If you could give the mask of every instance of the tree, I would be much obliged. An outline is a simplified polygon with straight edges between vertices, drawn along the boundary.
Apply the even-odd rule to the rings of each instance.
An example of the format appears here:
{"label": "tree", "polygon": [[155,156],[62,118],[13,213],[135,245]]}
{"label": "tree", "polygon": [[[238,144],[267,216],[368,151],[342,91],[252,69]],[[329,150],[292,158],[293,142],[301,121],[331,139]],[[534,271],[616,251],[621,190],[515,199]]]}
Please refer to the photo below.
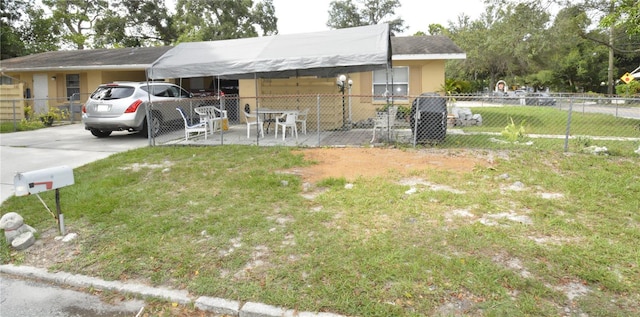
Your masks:
{"label": "tree", "polygon": [[51,16],[47,16],[42,8],[36,7],[29,7],[26,11],[29,18],[20,29],[21,38],[25,46],[25,55],[58,50],[60,46],[60,40],[59,36],[61,32],[60,26]]}
{"label": "tree", "polygon": [[277,20],[272,0],[265,0],[255,5],[252,0],[226,1],[184,0],[178,0],[176,7],[175,23],[179,41],[200,41],[241,38],[258,36],[257,27],[261,30],[263,35],[277,34]]}
{"label": "tree", "polygon": [[[583,10],[591,20],[591,24],[577,30],[579,36],[611,48],[616,54],[625,53],[640,53],[640,49],[637,42],[629,45],[628,39],[640,34],[640,5],[637,0],[583,0],[580,2],[576,2],[573,6]],[[604,32],[590,32],[593,28]]]}
{"label": "tree", "polygon": [[[467,60],[447,62],[447,77],[470,78],[483,86],[491,88],[497,79],[506,79],[509,84],[542,88],[546,86],[555,89],[574,91],[603,91],[602,81],[608,81],[610,88],[615,78],[613,74],[621,75],[620,69],[635,69],[640,63],[640,55],[636,52],[640,46],[640,34],[630,33],[628,28],[617,26],[606,30],[599,26],[599,22],[611,9],[610,5],[623,3],[617,0],[584,0],[573,5],[563,7],[556,15],[553,24],[549,24],[550,15],[547,11],[552,1],[509,1],[487,0],[486,10],[480,18],[473,21],[464,16],[459,17],[457,23],[450,23],[444,34],[450,37],[467,53]],[[624,21],[630,21],[625,17]]]}
{"label": "tree", "polygon": [[170,45],[176,41],[178,37],[173,15],[171,15],[163,0],[139,0],[133,1],[125,0],[121,0],[113,6],[115,10],[111,10],[101,19],[96,21],[94,29],[95,31],[94,45],[98,47],[119,46],[129,47],[138,46],[161,45]]}
{"label": "tree", "polygon": [[18,28],[16,27],[17,21],[19,21],[26,7],[26,3],[21,0],[7,1],[9,0],[1,0],[0,17],[0,44],[1,52],[0,59],[5,59],[24,55],[25,48],[20,36]]}
{"label": "tree", "polygon": [[109,11],[107,0],[42,0],[43,4],[49,7],[55,20],[60,22],[64,30],[62,35],[62,39],[65,44],[71,45],[78,49],[84,49],[92,37],[94,24],[99,20],[100,16]]}
{"label": "tree", "polygon": [[329,14],[329,19],[327,22],[327,26],[332,28],[337,29],[366,25],[362,19],[358,10],[357,6],[350,0],[346,0],[342,1],[332,1],[330,5]]}
{"label": "tree", "polygon": [[428,31],[430,35],[444,35],[445,31],[446,33],[446,28],[440,24],[429,24],[428,27]]}
{"label": "tree", "polygon": [[600,20],[600,26],[606,28],[617,25],[625,28],[629,34],[640,34],[640,5],[637,0],[611,0],[611,5],[612,9]]}
{"label": "tree", "polygon": [[59,40],[57,36],[59,33],[59,29],[51,17],[46,17],[43,10],[35,5],[32,0],[29,2],[21,0],[11,1],[2,0],[0,25],[1,29],[1,41],[0,45],[2,53],[0,59],[4,59],[21,56],[58,49]]}
{"label": "tree", "polygon": [[[501,12],[500,19],[493,31],[501,35],[502,39],[500,41],[511,50],[510,54],[502,57],[508,60],[509,73],[521,77],[533,72],[537,72],[544,65],[544,61],[547,56],[549,41],[545,40],[548,34],[545,28],[550,19],[549,14],[542,8],[536,5],[529,5],[520,3],[513,6],[509,5],[504,8]],[[519,83],[513,83],[522,85],[524,82]]]}
{"label": "tree", "polygon": [[64,29],[63,40],[79,49],[89,46],[96,47],[131,47],[138,46],[171,45],[181,41],[199,41],[259,36],[257,34],[270,35],[277,33],[277,20],[272,0],[265,0],[254,4],[253,0],[227,1],[187,0],[177,0],[175,10],[169,10],[164,0],[42,0],[49,8],[55,21],[61,21]]}
{"label": "tree", "polygon": [[[577,35],[583,33],[592,23],[588,13],[581,6],[570,6],[560,10],[557,14],[553,23],[549,28],[547,39],[551,47],[547,56],[548,60],[546,67],[553,75],[553,85],[558,89],[569,91],[601,91],[601,83],[606,77],[608,53],[606,47],[598,45],[594,42]],[[599,36],[602,30],[591,30],[591,36]]]}
{"label": "tree", "polygon": [[582,0],[576,1],[574,5],[585,11],[588,15],[593,17],[594,22],[592,27],[597,27],[595,32],[591,30],[593,28],[583,28],[577,34],[583,38],[594,42],[609,48],[607,83],[607,93],[612,94],[614,90],[616,55],[625,54],[636,54],[640,53],[640,46],[637,40],[640,33],[640,7],[637,0]]}
{"label": "tree", "polygon": [[490,6],[485,8],[485,13],[483,13],[479,19],[472,21],[468,16],[464,15],[459,16],[457,22],[450,22],[446,34],[466,52],[467,59],[459,61],[449,61],[446,65],[446,73],[448,78],[465,78],[472,79],[478,91],[489,86],[497,81],[497,74],[504,72],[505,68],[501,62],[501,59],[497,59],[489,54],[485,54],[485,50],[489,43],[488,38],[490,29],[493,19],[494,8]]}
{"label": "tree", "polygon": [[277,34],[277,18],[275,14],[275,8],[272,0],[268,0],[266,1],[257,3],[253,11],[254,19],[255,23],[260,27],[264,36]]}
{"label": "tree", "polygon": [[[517,4],[509,4],[489,5],[478,20],[472,21],[466,16],[460,16],[456,24],[451,23],[447,35],[467,53],[467,59],[457,66],[456,75],[460,76],[486,79],[490,81],[484,85],[491,87],[497,80],[507,78],[513,79],[510,83],[514,85],[522,85],[527,84],[524,80],[528,74],[539,71],[544,65],[545,55],[548,50],[545,40],[545,25],[549,20],[549,15],[539,6],[521,3]],[[449,66],[450,70],[456,66]]]}
{"label": "tree", "polygon": [[406,29],[404,25],[404,20],[398,17],[394,17],[395,13],[395,9],[401,7],[400,0],[358,0],[359,6],[351,0],[335,0],[330,3],[329,12],[329,18],[327,22],[327,26],[335,29],[379,24],[380,23],[388,23],[392,34],[400,33]]}

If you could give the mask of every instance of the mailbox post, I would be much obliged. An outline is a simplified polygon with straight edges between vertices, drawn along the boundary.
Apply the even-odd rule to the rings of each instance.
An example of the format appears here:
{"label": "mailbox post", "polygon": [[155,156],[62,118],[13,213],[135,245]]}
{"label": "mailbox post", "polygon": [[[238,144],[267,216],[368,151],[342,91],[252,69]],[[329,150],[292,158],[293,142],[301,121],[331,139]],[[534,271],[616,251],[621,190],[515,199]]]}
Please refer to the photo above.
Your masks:
{"label": "mailbox post", "polygon": [[[61,166],[26,172],[18,173],[14,176],[15,196],[24,196],[32,194],[36,195],[46,208],[56,219],[59,226],[60,234],[65,235],[64,221],[64,217],[60,207],[60,197],[59,188],[74,184],[74,178],[72,169],[67,166]],[[40,192],[48,191],[55,190],[56,214],[54,215],[39,195]]]}

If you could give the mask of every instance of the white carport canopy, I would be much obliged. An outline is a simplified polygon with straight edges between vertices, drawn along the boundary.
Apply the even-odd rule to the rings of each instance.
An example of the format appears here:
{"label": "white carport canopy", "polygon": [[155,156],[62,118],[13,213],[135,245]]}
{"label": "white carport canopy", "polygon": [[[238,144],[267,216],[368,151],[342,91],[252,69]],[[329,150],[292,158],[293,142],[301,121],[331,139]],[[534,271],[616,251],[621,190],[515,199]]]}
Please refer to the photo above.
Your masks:
{"label": "white carport canopy", "polygon": [[281,78],[303,76],[331,77],[343,73],[360,72],[391,67],[391,49],[389,28],[387,24],[375,25],[309,33],[280,35],[228,40],[182,43],[173,48],[157,59],[147,71],[148,79],[182,78],[214,76],[231,79],[254,78]]}

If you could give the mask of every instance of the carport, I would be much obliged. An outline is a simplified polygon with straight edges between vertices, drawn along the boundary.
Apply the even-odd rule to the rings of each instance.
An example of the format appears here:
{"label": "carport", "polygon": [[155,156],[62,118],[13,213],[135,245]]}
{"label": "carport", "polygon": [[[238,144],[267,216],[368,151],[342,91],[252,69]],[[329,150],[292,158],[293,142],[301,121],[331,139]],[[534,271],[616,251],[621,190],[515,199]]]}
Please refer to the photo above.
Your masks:
{"label": "carport", "polygon": [[389,68],[391,64],[391,48],[389,28],[387,24],[375,25],[341,29],[319,32],[270,36],[216,41],[182,43],[171,49],[155,61],[147,71],[147,79],[180,78],[214,76],[231,79],[274,78],[282,78],[300,76],[332,77],[342,73],[358,72]]}
{"label": "carport", "polygon": [[[315,76],[321,78],[334,78],[340,74],[387,69],[387,77],[391,76],[391,44],[388,24],[375,25],[340,29],[320,32],[267,36],[261,37],[214,41],[182,43],[168,51],[154,62],[147,70],[147,80],[170,79],[215,76],[219,78],[232,79],[253,79],[255,84],[256,107],[260,107],[258,96],[258,78],[292,78],[306,76]],[[387,82],[391,83],[393,79],[387,78]]]}

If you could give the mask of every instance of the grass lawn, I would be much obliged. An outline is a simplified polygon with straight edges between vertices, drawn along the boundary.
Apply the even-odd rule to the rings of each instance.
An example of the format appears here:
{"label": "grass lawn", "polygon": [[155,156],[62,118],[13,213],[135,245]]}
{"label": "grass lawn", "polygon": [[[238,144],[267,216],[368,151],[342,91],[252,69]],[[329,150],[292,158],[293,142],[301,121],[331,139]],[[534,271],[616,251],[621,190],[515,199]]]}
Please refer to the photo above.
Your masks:
{"label": "grass lawn", "polygon": [[20,131],[27,131],[41,129],[47,127],[39,120],[35,120],[29,121],[23,120],[15,123],[13,122],[0,122],[0,133],[10,133]]}
{"label": "grass lawn", "polygon": [[[459,150],[449,150],[452,156],[470,155],[486,160],[486,164],[464,173],[432,168],[398,171],[383,177],[327,178],[309,186],[292,171],[312,165],[295,149],[277,147],[221,146],[213,147],[154,147],[130,151],[75,169],[75,185],[61,189],[61,202],[68,230],[80,235],[50,268],[113,280],[132,280],[187,290],[193,294],[264,303],[304,311],[321,311],[360,316],[422,316],[427,315],[526,316],[637,316],[640,312],[640,162],[637,156],[599,156],[535,150],[480,150],[462,155]],[[13,210],[42,233],[57,226],[36,197],[13,197],[0,206],[2,214]],[[1,263],[30,263],[24,253],[11,251],[3,241],[0,247]],[[40,195],[50,206],[55,205],[53,191]]]}
{"label": "grass lawn", "polygon": [[[465,131],[475,131],[500,132],[510,121],[510,117],[519,126],[523,121],[527,134],[538,134],[565,135],[568,121],[568,111],[549,107],[534,107],[508,106],[506,107],[499,107],[473,108],[473,113],[482,115],[483,121],[481,126],[473,127],[464,127]],[[640,138],[640,120],[627,118],[617,118],[609,114],[585,113],[574,111],[571,118],[570,135],[625,137]]]}
{"label": "grass lawn", "polygon": [[35,123],[34,126],[28,126],[18,122],[14,124],[14,122],[0,122],[0,133],[7,133],[19,131],[25,131],[37,129],[44,127],[45,126],[41,123],[39,124]]}

